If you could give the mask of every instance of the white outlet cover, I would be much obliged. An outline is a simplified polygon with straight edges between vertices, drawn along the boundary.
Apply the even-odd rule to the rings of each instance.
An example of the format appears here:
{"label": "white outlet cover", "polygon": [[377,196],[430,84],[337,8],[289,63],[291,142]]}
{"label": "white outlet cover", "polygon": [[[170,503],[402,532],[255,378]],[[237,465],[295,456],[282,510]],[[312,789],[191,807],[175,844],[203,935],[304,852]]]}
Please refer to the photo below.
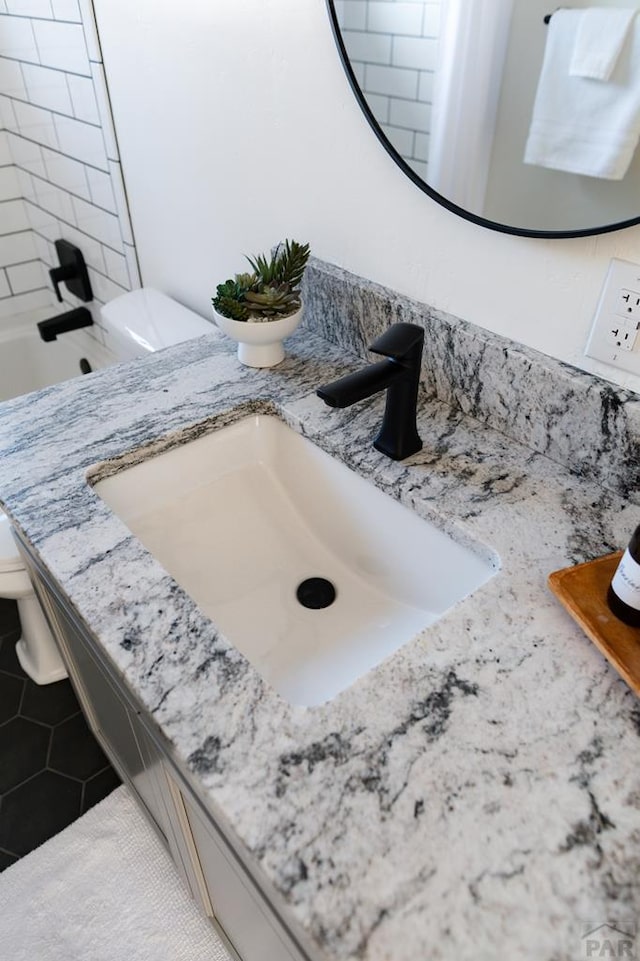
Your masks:
{"label": "white outlet cover", "polygon": [[613,331],[630,324],[621,308],[622,290],[640,294],[640,265],[613,258],[610,264],[595,313],[593,324],[585,349],[585,354],[619,369],[640,375],[640,336],[635,339],[633,350],[619,346]]}

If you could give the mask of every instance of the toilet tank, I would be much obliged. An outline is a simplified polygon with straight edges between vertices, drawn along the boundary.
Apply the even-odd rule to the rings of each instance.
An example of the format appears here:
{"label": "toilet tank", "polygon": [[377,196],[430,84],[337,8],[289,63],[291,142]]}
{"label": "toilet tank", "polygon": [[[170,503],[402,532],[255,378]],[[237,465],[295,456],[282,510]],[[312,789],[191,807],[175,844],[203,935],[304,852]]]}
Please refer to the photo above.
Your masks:
{"label": "toilet tank", "polygon": [[105,304],[101,309],[102,323],[109,335],[110,345],[120,361],[130,360],[150,352],[191,339],[211,331],[214,325],[154,288],[142,288],[125,294]]}

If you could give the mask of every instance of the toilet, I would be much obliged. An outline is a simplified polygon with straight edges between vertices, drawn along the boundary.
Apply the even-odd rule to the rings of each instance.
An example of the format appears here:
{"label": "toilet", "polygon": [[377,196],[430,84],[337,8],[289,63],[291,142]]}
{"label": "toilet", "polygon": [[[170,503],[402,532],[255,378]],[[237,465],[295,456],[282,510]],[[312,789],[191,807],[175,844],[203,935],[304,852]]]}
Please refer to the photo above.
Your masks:
{"label": "toilet", "polygon": [[[118,297],[101,308],[101,324],[108,331],[109,342],[119,362],[131,360],[162,348],[195,338],[212,331],[212,324],[153,288],[142,288]],[[16,645],[16,653],[21,666],[32,680],[41,685],[52,683],[67,677],[67,673],[34,591],[12,535],[9,518],[0,510],[0,598],[16,600],[21,627],[21,636]]]}

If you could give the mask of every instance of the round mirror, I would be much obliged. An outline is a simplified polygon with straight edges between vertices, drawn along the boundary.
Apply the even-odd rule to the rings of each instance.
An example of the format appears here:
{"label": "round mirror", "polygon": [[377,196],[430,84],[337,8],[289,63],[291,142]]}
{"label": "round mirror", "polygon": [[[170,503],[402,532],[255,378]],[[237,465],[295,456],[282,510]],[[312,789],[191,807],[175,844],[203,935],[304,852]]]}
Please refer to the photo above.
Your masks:
{"label": "round mirror", "polygon": [[467,219],[496,230],[525,236],[570,237],[603,233],[640,223],[640,151],[635,150],[640,136],[640,19],[627,0],[598,0],[590,10],[588,0],[578,8],[555,8],[543,0],[327,0],[333,31],[349,81],[373,130],[403,172],[432,198]]}

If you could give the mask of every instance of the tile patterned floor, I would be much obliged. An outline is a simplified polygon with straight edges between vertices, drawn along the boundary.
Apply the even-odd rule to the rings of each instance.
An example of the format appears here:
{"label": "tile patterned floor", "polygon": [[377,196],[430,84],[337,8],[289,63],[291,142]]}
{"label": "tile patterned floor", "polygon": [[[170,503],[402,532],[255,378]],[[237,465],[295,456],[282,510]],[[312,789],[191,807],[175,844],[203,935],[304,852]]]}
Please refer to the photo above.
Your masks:
{"label": "tile patterned floor", "polygon": [[20,634],[15,602],[0,599],[0,872],[5,868],[61,830],[118,786],[120,781],[87,726],[68,679],[46,686],[35,685],[23,672],[15,655],[15,644]]}

